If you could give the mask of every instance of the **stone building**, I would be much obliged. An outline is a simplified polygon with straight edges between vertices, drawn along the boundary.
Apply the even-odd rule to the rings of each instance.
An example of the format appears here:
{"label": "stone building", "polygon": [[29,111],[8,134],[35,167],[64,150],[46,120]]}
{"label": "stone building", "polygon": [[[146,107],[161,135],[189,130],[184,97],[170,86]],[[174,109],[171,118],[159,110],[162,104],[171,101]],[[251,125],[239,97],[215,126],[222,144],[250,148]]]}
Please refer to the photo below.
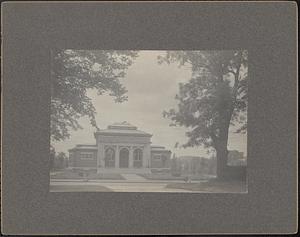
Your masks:
{"label": "stone building", "polygon": [[126,168],[131,170],[157,168],[169,168],[170,164],[171,151],[167,150],[162,146],[151,146],[151,134],[138,130],[137,127],[125,122],[120,123],[116,123],[108,126],[107,129],[98,130],[94,134],[96,141],[96,145],[84,145],[80,144],[69,150],[69,167],[74,168],[78,167],[83,168],[95,168],[99,171],[117,169],[123,168],[123,172]]}
{"label": "stone building", "polygon": [[208,158],[204,157],[196,156],[179,156],[177,160],[177,166],[180,166],[182,173],[199,174],[215,174],[216,170],[216,161],[215,157]]}

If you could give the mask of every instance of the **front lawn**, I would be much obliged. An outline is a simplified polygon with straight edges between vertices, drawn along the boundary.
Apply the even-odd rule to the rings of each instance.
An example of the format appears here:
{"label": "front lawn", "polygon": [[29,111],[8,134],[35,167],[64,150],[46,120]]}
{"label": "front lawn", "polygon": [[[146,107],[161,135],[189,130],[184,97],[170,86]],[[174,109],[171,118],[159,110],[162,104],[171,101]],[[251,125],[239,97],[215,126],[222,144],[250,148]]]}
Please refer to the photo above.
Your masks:
{"label": "front lawn", "polygon": [[110,189],[102,186],[96,185],[50,185],[50,192],[111,192],[114,191]]}
{"label": "front lawn", "polygon": [[57,172],[50,174],[50,178],[53,179],[100,179],[119,180],[123,180],[126,179],[119,174],[108,173],[104,173],[88,172],[86,177],[86,173],[83,174],[83,173],[77,171],[65,170],[66,171]]}
{"label": "front lawn", "polygon": [[206,182],[194,183],[171,183],[166,186],[166,188],[172,188],[189,190],[194,191],[208,192],[219,193],[243,193],[247,192],[247,185],[245,181],[239,181],[235,180],[229,181],[222,181],[215,179],[211,179]]}
{"label": "front lawn", "polygon": [[[147,179],[152,180],[181,180],[181,181],[185,180],[187,176],[186,175],[182,175],[178,177],[179,176],[173,176],[172,174],[168,173],[152,173],[148,174],[138,174],[141,176]],[[210,177],[209,176],[203,175],[191,175],[191,180],[206,180]]]}

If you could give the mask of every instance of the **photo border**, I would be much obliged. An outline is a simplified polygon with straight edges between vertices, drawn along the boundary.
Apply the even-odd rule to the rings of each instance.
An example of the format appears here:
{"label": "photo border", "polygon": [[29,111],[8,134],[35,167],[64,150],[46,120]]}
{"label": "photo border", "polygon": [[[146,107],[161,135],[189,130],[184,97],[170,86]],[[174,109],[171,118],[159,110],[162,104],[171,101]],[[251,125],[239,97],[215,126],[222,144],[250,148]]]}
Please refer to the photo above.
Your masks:
{"label": "photo border", "polygon": [[[2,234],[182,234],[294,233],[298,230],[297,219],[297,173],[297,19],[297,4],[292,2],[76,2],[4,2],[2,6],[2,54],[4,59],[2,63],[2,151],[1,168]],[[55,48],[94,49],[117,49],[156,50],[247,49],[249,53],[249,70],[250,82],[249,87],[247,165],[248,193],[243,194],[237,193],[102,193],[55,193],[49,192],[50,100],[50,51]]]}

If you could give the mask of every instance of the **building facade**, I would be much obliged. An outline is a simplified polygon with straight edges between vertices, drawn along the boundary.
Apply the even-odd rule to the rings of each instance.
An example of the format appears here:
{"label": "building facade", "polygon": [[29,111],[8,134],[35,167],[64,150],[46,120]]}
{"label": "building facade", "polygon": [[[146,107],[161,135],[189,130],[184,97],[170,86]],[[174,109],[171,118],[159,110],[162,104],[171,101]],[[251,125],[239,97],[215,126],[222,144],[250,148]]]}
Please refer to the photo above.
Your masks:
{"label": "building facade", "polygon": [[162,146],[151,146],[151,134],[138,130],[137,127],[125,122],[122,123],[116,123],[109,126],[105,129],[99,130],[94,133],[96,141],[95,145],[79,145],[69,150],[69,167],[74,168],[80,167],[83,168],[111,169],[120,168],[124,169],[129,168],[133,169],[148,168],[170,168],[170,163],[171,151],[167,150]]}
{"label": "building facade", "polygon": [[181,156],[176,159],[177,163],[176,165],[180,167],[182,173],[199,174],[212,174],[212,175],[216,174],[216,157],[206,158],[207,157],[193,156]]}

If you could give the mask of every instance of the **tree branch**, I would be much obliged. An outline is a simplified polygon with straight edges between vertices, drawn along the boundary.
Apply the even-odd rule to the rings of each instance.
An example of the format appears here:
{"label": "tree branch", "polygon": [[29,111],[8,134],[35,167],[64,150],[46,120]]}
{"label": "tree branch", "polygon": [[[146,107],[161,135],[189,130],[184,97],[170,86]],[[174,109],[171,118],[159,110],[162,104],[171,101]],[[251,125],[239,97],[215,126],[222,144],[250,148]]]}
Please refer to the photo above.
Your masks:
{"label": "tree branch", "polygon": [[227,72],[230,73],[231,73],[235,76],[236,76],[236,72],[235,72],[232,70],[228,69]]}

